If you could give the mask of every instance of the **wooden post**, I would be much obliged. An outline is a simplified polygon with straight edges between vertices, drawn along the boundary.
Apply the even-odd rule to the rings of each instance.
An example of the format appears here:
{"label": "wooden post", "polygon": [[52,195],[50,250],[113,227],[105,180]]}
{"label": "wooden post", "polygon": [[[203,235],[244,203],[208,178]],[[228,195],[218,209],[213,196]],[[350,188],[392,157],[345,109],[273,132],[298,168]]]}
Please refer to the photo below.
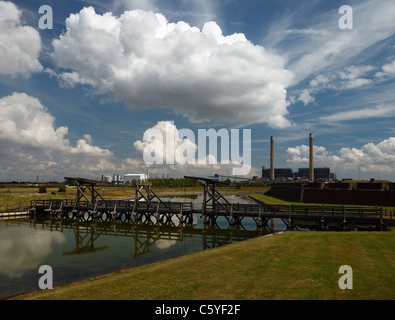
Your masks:
{"label": "wooden post", "polygon": [[272,183],[275,179],[274,168],[274,145],[273,136],[271,136],[270,139],[270,180]]}
{"label": "wooden post", "polygon": [[203,218],[204,222],[205,225],[207,223],[206,218],[206,201],[207,187],[205,183],[204,185],[204,191],[203,198],[202,209],[202,213],[201,217]]}
{"label": "wooden post", "polygon": [[344,204],[342,207],[343,215],[343,230],[346,230],[346,221],[345,214],[346,212]]}
{"label": "wooden post", "polygon": [[383,219],[382,208],[378,209],[380,210],[380,231],[384,230],[383,229]]}

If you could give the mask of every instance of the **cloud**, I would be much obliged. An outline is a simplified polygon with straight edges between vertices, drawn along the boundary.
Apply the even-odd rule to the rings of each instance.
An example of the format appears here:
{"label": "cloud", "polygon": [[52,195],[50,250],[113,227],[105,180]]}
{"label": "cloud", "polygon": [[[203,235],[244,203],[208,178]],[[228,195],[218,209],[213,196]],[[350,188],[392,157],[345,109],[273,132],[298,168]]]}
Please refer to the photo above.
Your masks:
{"label": "cloud", "polygon": [[329,82],[331,81],[327,76],[320,74],[312,80],[310,82],[310,86],[312,87],[316,87],[321,85],[325,85]]}
{"label": "cloud", "polygon": [[[147,164],[142,157],[118,159],[111,151],[94,145],[92,135],[86,134],[73,145],[67,137],[69,129],[65,126],[55,127],[55,119],[41,103],[38,99],[23,93],[16,92],[11,95],[0,98],[0,157],[0,180],[18,178],[27,179],[35,179],[36,175],[60,179],[68,175],[98,178],[103,174],[145,173],[148,168],[152,177],[156,176],[160,177],[165,173],[175,177],[181,177],[188,175],[210,176],[216,173],[226,175],[233,175],[234,168],[242,168],[247,169],[247,176],[257,175],[258,170],[250,166],[250,159],[246,162],[244,147],[241,152],[243,161],[229,161],[222,163],[212,154],[208,154],[198,159],[196,151],[198,147],[194,140],[185,135],[187,130],[180,130],[170,122],[161,121],[147,130],[147,134],[156,130],[163,133],[165,138],[163,141],[155,141],[155,153],[162,149],[163,153],[157,156],[164,156],[164,164]],[[137,140],[134,144],[135,149],[142,155],[146,147],[151,146],[151,141]],[[166,141],[166,134],[170,128],[174,135],[174,149],[169,148]],[[165,164],[169,157],[174,157],[173,164]],[[188,155],[188,162],[181,162]],[[173,154],[169,154],[169,150],[173,150]]]}
{"label": "cloud", "polygon": [[119,18],[109,13],[98,15],[91,6],[71,16],[66,21],[67,31],[52,42],[54,49],[52,56],[59,68],[67,69],[59,75],[64,85],[87,84],[94,88],[96,94],[111,94],[116,101],[125,101],[131,108],[150,108],[154,107],[170,109],[189,118],[193,122],[198,122],[215,120],[241,124],[266,123],[270,126],[280,128],[289,126],[286,96],[286,89],[294,75],[285,69],[283,58],[267,51],[263,47],[253,44],[242,34],[223,35],[220,27],[213,21],[206,23],[201,30],[182,21],[175,23],[169,23],[164,15],[142,10],[125,11]]}
{"label": "cloud", "polygon": [[92,138],[88,133],[73,146],[67,138],[68,128],[64,126],[54,127],[55,119],[41,103],[38,99],[23,93],[16,92],[0,99],[0,143],[2,147],[0,153],[1,166],[0,171],[1,176],[14,176],[19,174],[23,177],[40,174],[61,176],[68,172],[90,174],[112,166],[110,161],[113,154],[108,150],[92,145]]}
{"label": "cloud", "polygon": [[[368,143],[359,148],[341,148],[336,154],[333,152],[329,152],[325,147],[319,146],[314,146],[314,163],[316,167],[321,166],[330,167],[334,171],[343,171],[359,169],[363,172],[372,172],[376,173],[378,171],[390,174],[395,174],[395,137],[391,137],[376,144],[372,143]],[[309,159],[309,147],[305,145],[302,145],[287,149],[287,162],[296,166],[304,166],[308,165]]]}
{"label": "cloud", "polygon": [[66,239],[63,233],[42,230],[38,233],[34,230],[27,228],[20,227],[18,228],[6,228],[1,230],[0,237],[1,244],[0,249],[0,254],[2,258],[0,261],[0,274],[6,275],[11,278],[19,278],[23,276],[23,274],[28,272],[33,268],[38,270],[38,268],[42,262],[46,259],[53,249],[53,245],[65,243]]}
{"label": "cloud", "polygon": [[[157,138],[143,141],[137,140],[134,144],[135,149],[142,154],[148,148],[154,152],[157,159],[162,159],[164,163],[179,163],[183,162],[188,163],[195,162],[195,154],[197,151],[197,147],[194,136],[190,136],[191,140],[186,137],[179,137],[182,134],[172,122],[166,121],[160,121],[153,127],[146,130],[144,136]],[[176,151],[182,149],[182,153]],[[159,139],[156,137],[163,137],[163,139]]]}
{"label": "cloud", "polygon": [[375,118],[394,117],[395,115],[395,106],[389,105],[379,106],[371,108],[365,108],[357,110],[353,110],[340,112],[327,116],[320,117],[319,119],[328,122],[356,120],[371,118]]}
{"label": "cloud", "polygon": [[340,85],[341,88],[347,89],[351,89],[356,88],[372,83],[373,81],[370,79],[363,78],[366,74],[375,69],[374,68],[374,67],[369,65],[365,65],[359,66],[352,65],[352,66],[347,67],[340,71],[339,73],[339,77],[342,81]]}
{"label": "cloud", "polygon": [[372,0],[364,0],[352,4],[354,22],[352,30],[340,30],[338,22],[342,15],[338,13],[339,6],[334,5],[331,9],[323,8],[320,1],[307,1],[293,10],[284,10],[282,15],[278,16],[264,39],[264,43],[276,48],[278,52],[284,52],[288,59],[287,66],[295,75],[294,84],[298,84],[303,80],[316,74],[325,72],[334,68],[340,68],[350,63],[351,59],[358,57],[364,51],[373,48],[375,44],[393,35],[394,27],[393,18],[395,14],[395,6],[393,0],[384,0],[379,2]]}
{"label": "cloud", "polygon": [[297,100],[297,101],[301,101],[304,105],[306,105],[315,101],[315,98],[311,96],[309,90],[305,89],[304,89],[299,96]]}
{"label": "cloud", "polygon": [[395,60],[391,62],[382,66],[382,71],[378,72],[377,72],[375,76],[379,78],[386,77],[391,77],[395,75]]}
{"label": "cloud", "polygon": [[[162,174],[164,168],[170,172],[178,176],[188,175],[209,176],[215,173],[232,176],[234,175],[235,168],[243,168],[246,173],[240,173],[240,175],[252,176],[257,174],[258,170],[252,167],[250,160],[246,154],[250,151],[242,145],[238,151],[243,154],[242,161],[238,161],[232,158],[232,153],[227,150],[231,141],[226,139],[232,139],[225,132],[220,130],[210,133],[207,129],[209,144],[216,139],[217,135],[223,137],[218,145],[220,148],[220,160],[217,153],[217,147],[214,147],[214,153],[198,152],[200,138],[199,133],[196,140],[193,131],[186,129],[178,129],[172,122],[166,121],[160,121],[154,126],[146,130],[143,141],[137,140],[134,144],[135,149],[144,156],[144,166],[141,162],[140,167],[150,168],[150,173],[155,174]],[[155,163],[147,163],[145,156],[148,149],[148,157],[155,157]],[[159,165],[156,160],[160,160]],[[221,142],[225,142],[224,146]],[[226,134],[221,136],[224,132]],[[209,152],[213,150],[209,149]]]}
{"label": "cloud", "polygon": [[63,150],[67,148],[69,142],[64,138],[68,131],[67,127],[60,127],[56,129],[53,127],[54,117],[48,113],[45,107],[41,104],[39,100],[24,93],[18,93],[16,92],[11,95],[0,99],[0,140],[20,145],[27,145],[31,147],[35,147],[40,149],[51,148],[55,150]]}
{"label": "cloud", "polygon": [[[309,164],[309,146],[301,145],[302,146],[291,147],[287,148],[287,162],[296,165],[304,166]],[[332,155],[327,151],[325,147],[319,146],[314,146],[314,164],[322,164],[330,162],[331,163],[335,163],[340,160],[337,156]]]}
{"label": "cloud", "polygon": [[298,97],[295,101],[289,101],[292,102],[296,102],[300,101],[305,105],[316,101],[314,96],[321,92],[329,90],[342,91],[360,88],[368,85],[373,84],[373,80],[367,78],[375,68],[370,65],[352,65],[324,74],[319,74],[309,81],[309,85],[307,88],[295,91]]}
{"label": "cloud", "polygon": [[21,25],[20,16],[21,18],[21,13],[15,5],[11,2],[0,1],[0,75],[8,75],[15,76],[17,75],[28,76],[33,72],[40,72],[43,68],[38,59],[41,48],[41,39],[39,34],[33,27]]}
{"label": "cloud", "polygon": [[165,2],[161,0],[124,0],[118,1],[113,1],[112,6],[119,9],[133,10],[138,9],[146,11],[160,12],[166,15],[169,19],[173,21],[181,19],[195,25],[203,26],[205,22],[217,19],[218,17],[217,8],[218,4],[216,1],[208,0],[181,0],[173,2]]}

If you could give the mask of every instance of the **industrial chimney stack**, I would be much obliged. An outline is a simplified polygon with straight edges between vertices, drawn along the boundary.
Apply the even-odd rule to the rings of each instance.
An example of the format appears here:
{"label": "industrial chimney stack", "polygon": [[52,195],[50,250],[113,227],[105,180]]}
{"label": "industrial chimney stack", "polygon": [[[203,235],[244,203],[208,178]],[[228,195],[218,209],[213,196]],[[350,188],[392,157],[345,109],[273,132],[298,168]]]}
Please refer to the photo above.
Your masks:
{"label": "industrial chimney stack", "polygon": [[275,178],[274,173],[274,149],[273,136],[271,136],[270,139],[270,180],[273,181],[274,181]]}
{"label": "industrial chimney stack", "polygon": [[310,147],[309,152],[310,150],[309,163],[309,178],[310,182],[314,182],[314,172],[313,155],[313,136],[311,132],[309,136],[310,138]]}

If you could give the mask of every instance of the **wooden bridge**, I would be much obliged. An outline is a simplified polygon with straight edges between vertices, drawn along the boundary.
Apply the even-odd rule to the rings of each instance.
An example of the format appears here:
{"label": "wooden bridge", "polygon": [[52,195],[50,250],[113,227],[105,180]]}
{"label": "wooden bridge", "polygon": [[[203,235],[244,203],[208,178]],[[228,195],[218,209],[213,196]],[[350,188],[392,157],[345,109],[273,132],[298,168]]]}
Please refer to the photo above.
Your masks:
{"label": "wooden bridge", "polygon": [[317,229],[326,230],[332,228],[344,230],[352,230],[356,228],[373,228],[379,230],[386,230],[388,226],[394,225],[393,211],[388,212],[378,207],[318,206],[288,205],[269,205],[251,197],[253,203],[243,204],[229,202],[216,188],[217,184],[225,184],[227,183],[211,179],[186,176],[184,178],[197,179],[204,182],[203,200],[200,206],[190,202],[183,202],[163,201],[152,189],[150,184],[135,184],[135,197],[127,200],[118,200],[104,199],[95,188],[96,181],[79,178],[67,178],[77,181],[77,194],[75,199],[45,200],[33,200],[28,211],[35,214],[47,214],[53,216],[75,218],[80,218],[84,220],[97,219],[103,220],[140,221],[150,223],[172,223],[176,220],[183,224],[193,224],[193,214],[200,214],[205,224],[216,224],[218,218],[223,217],[232,225],[241,225],[244,219],[252,219],[258,227],[267,227],[270,220],[276,218],[281,219],[288,228],[296,228],[300,226],[306,226]]}

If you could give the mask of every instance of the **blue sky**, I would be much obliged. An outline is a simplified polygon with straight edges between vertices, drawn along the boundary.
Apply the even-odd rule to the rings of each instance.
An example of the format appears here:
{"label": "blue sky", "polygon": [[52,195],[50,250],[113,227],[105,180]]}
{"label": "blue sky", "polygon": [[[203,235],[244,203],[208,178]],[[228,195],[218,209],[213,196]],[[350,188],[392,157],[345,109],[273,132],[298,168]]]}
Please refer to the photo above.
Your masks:
{"label": "blue sky", "polygon": [[[158,128],[161,121],[173,121],[177,130],[187,128],[195,132],[199,129],[252,129],[251,175],[260,174],[261,166],[269,167],[269,138],[275,136],[275,167],[308,167],[308,139],[310,131],[314,134],[315,166],[329,166],[338,178],[388,179],[395,180],[395,97],[394,92],[395,70],[395,3],[391,1],[258,1],[160,0],[84,1],[17,1],[10,2],[1,1],[0,30],[0,114],[0,180],[62,179],[66,174],[97,178],[106,175],[144,172],[147,168],[138,145],[147,129]],[[192,173],[205,176],[216,173],[229,174],[232,165],[212,166],[150,166],[151,176],[166,174],[177,177]],[[38,8],[43,4],[51,6],[53,13],[53,29],[40,29]],[[339,21],[344,15],[338,11],[343,4],[352,7],[352,30],[339,29]]]}

